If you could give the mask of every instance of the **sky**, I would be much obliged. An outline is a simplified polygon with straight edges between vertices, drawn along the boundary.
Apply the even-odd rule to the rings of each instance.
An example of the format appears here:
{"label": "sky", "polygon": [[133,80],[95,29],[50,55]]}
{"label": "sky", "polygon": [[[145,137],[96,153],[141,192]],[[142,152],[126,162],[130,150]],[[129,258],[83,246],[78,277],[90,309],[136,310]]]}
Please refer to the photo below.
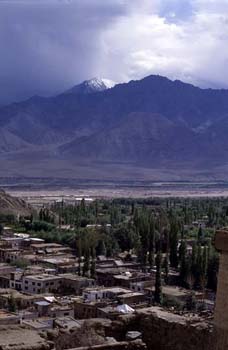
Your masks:
{"label": "sky", "polygon": [[110,79],[116,82],[126,82],[133,79],[139,79],[151,74],[158,74],[174,79],[179,79],[203,87],[228,88],[228,0],[0,0],[0,104],[10,103],[28,98],[34,95],[50,96],[63,91],[87,79],[98,77]]}

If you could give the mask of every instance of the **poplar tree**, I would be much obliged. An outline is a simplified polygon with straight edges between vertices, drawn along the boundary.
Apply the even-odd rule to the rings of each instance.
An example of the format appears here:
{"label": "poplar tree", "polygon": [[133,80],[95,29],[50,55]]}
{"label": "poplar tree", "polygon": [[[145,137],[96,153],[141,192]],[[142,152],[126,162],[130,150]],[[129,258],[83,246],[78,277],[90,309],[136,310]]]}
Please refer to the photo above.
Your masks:
{"label": "poplar tree", "polygon": [[164,261],[164,275],[165,283],[168,284],[169,274],[169,263],[168,254],[166,254]]}
{"label": "poplar tree", "polygon": [[188,287],[189,285],[188,280],[190,272],[190,264],[189,259],[187,255],[187,248],[186,243],[183,239],[181,242],[181,244],[179,250],[180,267],[179,269],[181,285],[184,287]]}
{"label": "poplar tree", "polygon": [[171,267],[177,268],[178,266],[178,225],[176,219],[172,218],[171,217],[170,230],[170,263]]}
{"label": "poplar tree", "polygon": [[156,303],[161,304],[162,302],[162,291],[161,274],[161,270],[162,256],[160,251],[158,251],[156,257],[156,273],[155,290],[155,294],[154,299]]}
{"label": "poplar tree", "polygon": [[84,256],[83,272],[83,276],[88,276],[88,275],[90,268],[90,256],[89,251],[90,250],[86,249]]}

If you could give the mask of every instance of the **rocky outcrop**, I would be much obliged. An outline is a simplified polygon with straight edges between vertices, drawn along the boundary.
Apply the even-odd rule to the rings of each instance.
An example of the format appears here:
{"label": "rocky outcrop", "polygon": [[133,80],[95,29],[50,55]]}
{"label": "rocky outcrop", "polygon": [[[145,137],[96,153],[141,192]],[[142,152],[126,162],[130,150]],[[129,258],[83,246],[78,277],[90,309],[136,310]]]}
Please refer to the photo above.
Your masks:
{"label": "rocky outcrop", "polygon": [[39,335],[37,331],[27,328],[23,326],[11,326],[0,326],[0,350],[50,350],[54,349],[54,343],[46,339]]}
{"label": "rocky outcrop", "polygon": [[33,210],[25,201],[19,198],[14,197],[8,194],[4,191],[0,189],[0,215],[12,215],[16,216],[19,215],[24,216],[28,216],[32,214]]}

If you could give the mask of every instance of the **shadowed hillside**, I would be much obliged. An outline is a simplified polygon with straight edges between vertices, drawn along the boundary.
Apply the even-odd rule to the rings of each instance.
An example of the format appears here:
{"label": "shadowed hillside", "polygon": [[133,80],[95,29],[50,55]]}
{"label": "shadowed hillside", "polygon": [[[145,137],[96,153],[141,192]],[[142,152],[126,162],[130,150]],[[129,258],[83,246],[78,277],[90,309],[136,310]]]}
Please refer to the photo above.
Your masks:
{"label": "shadowed hillside", "polygon": [[118,179],[131,177],[131,169],[136,168],[144,174],[144,169],[148,169],[153,179],[155,170],[159,172],[160,168],[167,167],[175,169],[179,179],[186,179],[185,174],[189,172],[194,173],[205,172],[205,178],[215,178],[213,174],[217,173],[218,178],[226,178],[227,174],[228,154],[228,140],[226,136],[228,131],[228,90],[201,89],[179,81],[172,81],[164,77],[156,76],[150,76],[138,81],[132,81],[126,84],[120,84],[108,89],[104,85],[95,84],[93,79],[92,88],[85,82],[57,96],[50,98],[44,98],[36,96],[25,101],[0,108],[0,159],[5,162],[7,168],[0,171],[0,176],[36,176],[75,177],[93,179],[97,172],[100,179],[106,178],[109,171],[107,167],[112,166],[111,174]]}

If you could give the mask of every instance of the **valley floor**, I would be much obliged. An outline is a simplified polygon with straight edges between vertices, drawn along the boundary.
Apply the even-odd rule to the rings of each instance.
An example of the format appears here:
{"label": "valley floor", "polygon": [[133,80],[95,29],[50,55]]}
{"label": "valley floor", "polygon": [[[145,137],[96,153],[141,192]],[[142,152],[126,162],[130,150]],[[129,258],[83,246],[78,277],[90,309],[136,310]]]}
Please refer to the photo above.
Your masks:
{"label": "valley floor", "polygon": [[52,202],[60,201],[63,199],[67,202],[72,203],[85,197],[89,202],[95,199],[104,198],[108,199],[113,198],[131,198],[170,197],[228,197],[228,183],[192,183],[188,182],[184,183],[172,182],[167,183],[163,182],[140,183],[138,182],[129,184],[119,183],[101,183],[97,182],[89,183],[69,183],[67,186],[66,183],[44,183],[41,182],[32,184],[30,183],[11,183],[0,184],[1,187],[14,196],[25,199],[29,203],[35,205],[41,205]]}

